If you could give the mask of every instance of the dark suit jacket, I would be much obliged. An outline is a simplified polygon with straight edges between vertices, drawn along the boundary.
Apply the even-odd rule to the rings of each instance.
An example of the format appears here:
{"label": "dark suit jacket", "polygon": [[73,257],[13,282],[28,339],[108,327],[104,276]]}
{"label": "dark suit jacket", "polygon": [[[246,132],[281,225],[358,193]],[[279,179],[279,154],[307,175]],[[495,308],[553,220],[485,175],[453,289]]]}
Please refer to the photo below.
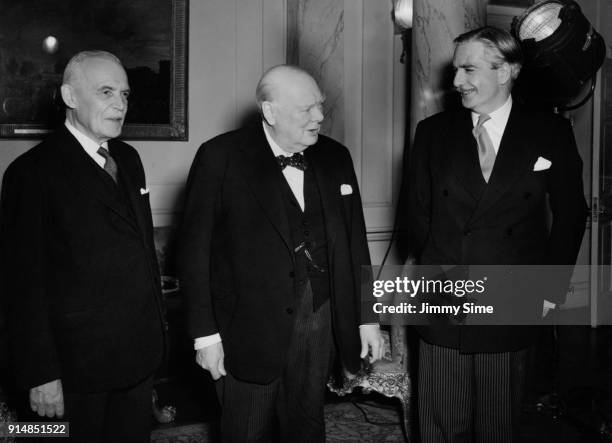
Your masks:
{"label": "dark suit jacket", "polygon": [[140,188],[146,188],[144,172],[137,152],[127,144],[114,140],[109,141],[109,149],[117,164],[127,204],[123,206],[112,181],[105,183],[104,173],[63,125],[56,133],[14,161],[3,176],[1,228],[3,279],[2,294],[7,304],[13,369],[19,386],[26,389],[60,378],[66,391],[83,392],[101,391],[130,386],[152,373],[160,362],[163,351],[163,330],[160,282],[153,243],[152,223],[148,195],[141,195]]}
{"label": "dark suit jacket", "polygon": [[[568,121],[556,115],[529,111],[514,102],[489,182],[485,184],[479,165],[476,142],[471,132],[473,127],[470,111],[465,109],[440,113],[420,122],[417,128],[411,160],[408,192],[413,250],[422,264],[449,265],[574,265],[584,231],[587,212],[582,183],[582,166],[571,127]],[[501,327],[474,328],[473,327],[422,327],[422,336],[431,343],[458,348],[465,351],[502,351],[518,349],[527,345],[533,332],[530,328]],[[564,301],[568,280],[564,287],[557,285],[558,291],[548,291],[543,297],[558,303]],[[550,169],[534,171],[534,165],[540,156],[552,162]],[[552,215],[550,223],[547,201]]]}
{"label": "dark suit jacket", "polygon": [[[246,381],[266,383],[281,375],[286,359],[297,300],[294,276],[295,263],[289,226],[281,186],[284,179],[260,125],[223,134],[203,144],[195,157],[188,180],[184,213],[180,233],[178,266],[183,293],[186,297],[189,330],[193,338],[220,332],[223,341],[226,368],[235,376]],[[345,365],[354,372],[359,368],[360,280],[361,266],[370,264],[360,196],[350,156],[346,148],[327,137],[319,136],[319,142],[305,150],[306,159],[312,166],[320,190],[328,244],[333,324],[336,342]],[[351,185],[353,192],[349,195],[341,195],[342,184]]]}

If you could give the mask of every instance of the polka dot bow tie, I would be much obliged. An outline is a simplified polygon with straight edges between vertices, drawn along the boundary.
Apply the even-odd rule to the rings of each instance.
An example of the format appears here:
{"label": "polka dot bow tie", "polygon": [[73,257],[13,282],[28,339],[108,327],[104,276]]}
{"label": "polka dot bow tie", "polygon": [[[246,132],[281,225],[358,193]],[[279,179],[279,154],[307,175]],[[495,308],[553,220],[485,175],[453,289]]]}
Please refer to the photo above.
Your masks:
{"label": "polka dot bow tie", "polygon": [[283,171],[285,167],[290,166],[294,167],[303,171],[307,169],[307,164],[305,159],[302,154],[295,154],[291,156],[287,156],[281,155],[275,157],[281,169]]}

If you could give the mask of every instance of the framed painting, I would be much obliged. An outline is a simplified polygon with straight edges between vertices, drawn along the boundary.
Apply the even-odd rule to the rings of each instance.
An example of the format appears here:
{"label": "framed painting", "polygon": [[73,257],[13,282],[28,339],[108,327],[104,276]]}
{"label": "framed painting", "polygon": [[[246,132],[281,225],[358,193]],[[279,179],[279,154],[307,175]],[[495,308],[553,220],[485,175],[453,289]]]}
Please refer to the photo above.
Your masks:
{"label": "framed painting", "polygon": [[41,138],[64,120],[64,108],[59,91],[64,68],[69,59],[79,51],[99,49],[111,52],[121,60],[127,72],[131,91],[127,115],[121,138],[144,140],[187,140],[187,55],[188,33],[188,0],[0,0],[0,128],[0,138]]}

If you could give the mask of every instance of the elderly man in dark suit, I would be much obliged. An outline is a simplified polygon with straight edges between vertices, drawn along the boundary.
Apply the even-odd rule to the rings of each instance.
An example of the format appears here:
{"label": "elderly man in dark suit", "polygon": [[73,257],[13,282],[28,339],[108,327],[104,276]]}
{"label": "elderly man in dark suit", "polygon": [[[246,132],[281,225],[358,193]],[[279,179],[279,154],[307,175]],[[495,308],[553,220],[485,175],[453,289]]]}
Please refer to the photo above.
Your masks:
{"label": "elderly man in dark suit", "polygon": [[[585,227],[586,210],[581,173],[582,165],[569,121],[557,115],[527,110],[512,99],[511,90],[521,68],[522,54],[516,41],[507,32],[486,26],[457,37],[453,61],[455,70],[454,85],[460,95],[464,109],[443,112],[421,121],[417,127],[410,165],[408,199],[412,225],[412,247],[421,265],[574,265]],[[432,326],[420,328],[419,413],[423,442],[516,442],[525,350],[536,336],[533,328],[492,326]],[[563,302],[565,294],[561,291],[540,302],[539,309]],[[550,227],[546,201],[550,204],[551,222]]]}
{"label": "elderly man in dark suit", "polygon": [[65,70],[61,93],[67,108],[65,124],[44,141],[15,160],[8,168],[3,179],[1,224],[2,264],[5,274],[2,294],[7,303],[12,364],[19,387],[29,390],[30,408],[41,417],[62,417],[70,422],[71,440],[80,442],[114,441],[149,442],[152,386],[152,375],[162,359],[164,336],[159,275],[153,242],[152,221],[144,171],[137,152],[130,146],[114,139],[120,135],[128,104],[129,87],[126,74],[119,60],[112,54],[101,51],[86,51],[73,56]]}
{"label": "elderly man in dark suit", "polygon": [[323,401],[331,358],[336,349],[345,367],[353,373],[360,368],[360,360],[370,352],[370,361],[378,360],[382,351],[380,332],[375,318],[360,311],[360,284],[361,266],[370,264],[360,195],[350,156],[345,146],[319,134],[323,113],[323,96],[313,78],[298,67],[282,65],[270,69],[259,82],[256,95],[262,118],[258,124],[225,134],[204,143],[197,153],[189,176],[179,246],[179,266],[183,291],[187,299],[189,326],[197,351],[197,362],[215,378],[222,409],[221,433],[225,442],[267,441],[276,434],[282,441],[309,442],[324,441]]}

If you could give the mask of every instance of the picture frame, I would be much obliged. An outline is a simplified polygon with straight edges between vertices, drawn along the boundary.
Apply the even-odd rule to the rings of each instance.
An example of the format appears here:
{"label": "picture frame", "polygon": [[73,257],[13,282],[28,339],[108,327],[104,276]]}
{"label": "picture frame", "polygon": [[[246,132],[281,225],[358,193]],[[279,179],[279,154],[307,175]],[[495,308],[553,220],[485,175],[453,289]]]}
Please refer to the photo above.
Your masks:
{"label": "picture frame", "polygon": [[0,0],[0,27],[3,31],[0,35],[0,137],[35,139],[44,137],[64,121],[64,107],[59,90],[65,65],[72,56],[82,50],[105,50],[114,54],[121,60],[128,75],[131,91],[126,119],[120,138],[130,140],[188,140],[188,92],[187,88],[188,56],[188,18],[189,0],[114,0],[110,1],[84,0],[69,2],[62,0],[30,0],[23,2]]}

